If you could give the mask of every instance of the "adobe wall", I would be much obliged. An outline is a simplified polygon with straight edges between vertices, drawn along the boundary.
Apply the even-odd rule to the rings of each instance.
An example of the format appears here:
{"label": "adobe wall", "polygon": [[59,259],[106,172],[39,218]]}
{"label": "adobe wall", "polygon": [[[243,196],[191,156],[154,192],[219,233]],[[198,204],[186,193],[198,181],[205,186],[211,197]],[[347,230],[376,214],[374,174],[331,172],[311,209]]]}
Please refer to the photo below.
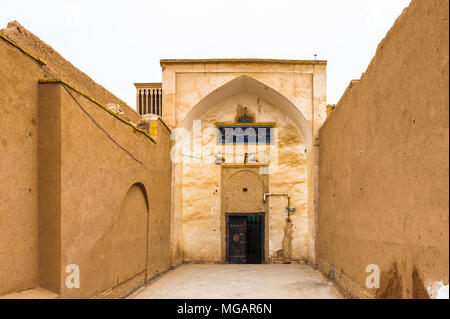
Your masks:
{"label": "adobe wall", "polygon": [[[6,41],[0,38],[0,86],[3,92],[0,96],[1,119],[0,196],[0,295],[41,287],[53,292],[61,297],[120,297],[169,268],[171,175],[170,148],[170,131],[160,119],[152,120],[157,132],[152,138],[134,127],[141,117],[124,103],[76,69],[49,47],[15,22],[1,32],[6,34],[19,45],[47,62],[44,68],[92,98],[86,97],[58,82],[52,82],[42,69],[34,60]],[[71,263],[80,267],[80,288],[66,288],[66,267]],[[123,113],[121,118],[131,121],[126,123],[97,104],[93,100],[102,104],[113,103],[118,104]]]}
{"label": "adobe wall", "polygon": [[[320,130],[318,244],[319,268],[328,275],[334,265],[336,283],[353,297],[412,298],[435,297],[437,288],[449,281],[449,121],[449,60],[448,0],[415,0],[401,15],[379,45],[375,56],[360,80],[352,83]],[[366,289],[366,267],[369,263],[380,266],[381,287]]]}
{"label": "adobe wall", "polygon": [[123,101],[107,90],[99,84],[95,82],[87,75],[74,66],[50,46],[15,21],[8,23],[7,28],[1,30],[1,32],[9,37],[20,46],[30,51],[36,56],[48,62],[47,67],[57,77],[70,83],[74,83],[79,90],[86,93],[97,101],[101,101],[105,104],[110,103],[115,103],[120,105],[127,118],[136,124],[140,116],[135,111]]}
{"label": "adobe wall", "polygon": [[37,189],[37,171],[38,79],[43,77],[43,73],[38,65],[11,45],[0,39],[0,59],[4,62],[0,63],[0,85],[1,89],[0,100],[1,116],[0,127],[0,145],[1,149],[0,164],[0,212],[1,216],[0,229],[0,294],[36,287],[38,280],[38,246],[37,223],[38,206]]}

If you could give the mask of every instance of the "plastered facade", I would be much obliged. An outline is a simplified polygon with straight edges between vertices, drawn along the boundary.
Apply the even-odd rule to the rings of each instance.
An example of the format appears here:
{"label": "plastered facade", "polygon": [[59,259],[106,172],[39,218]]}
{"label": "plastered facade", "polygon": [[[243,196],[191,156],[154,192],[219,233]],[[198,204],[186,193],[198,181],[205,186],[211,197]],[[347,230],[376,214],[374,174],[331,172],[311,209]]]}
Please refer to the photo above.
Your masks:
{"label": "plastered facade", "polygon": [[[314,239],[316,226],[314,220],[315,209],[314,194],[315,176],[313,172],[316,168],[317,158],[314,150],[317,133],[326,115],[326,61],[234,60],[162,60],[163,78],[163,119],[172,129],[186,129],[189,133],[189,151],[174,165],[173,213],[172,236],[172,264],[176,265],[182,260],[190,262],[225,262],[225,213],[230,212],[255,212],[254,203],[261,206],[257,210],[266,213],[266,262],[285,260],[308,261],[314,263],[315,255]],[[237,115],[244,107],[257,124],[271,123],[277,133],[273,145],[242,146],[219,145],[216,135],[218,123],[235,123]],[[225,199],[229,192],[242,192],[243,185],[238,183],[227,185],[223,173],[230,169],[227,165],[236,165],[235,169],[259,174],[262,182],[258,187],[265,190],[253,195],[251,191],[247,194],[253,199],[239,201],[231,206]],[[263,193],[288,193],[291,205],[297,209],[289,217],[286,208],[288,204],[287,196],[268,197],[263,203]],[[245,152],[257,154],[259,167],[255,168],[248,163],[244,165]],[[215,163],[213,154],[218,152],[223,155],[224,162],[220,164]],[[181,140],[174,137],[175,143]]]}

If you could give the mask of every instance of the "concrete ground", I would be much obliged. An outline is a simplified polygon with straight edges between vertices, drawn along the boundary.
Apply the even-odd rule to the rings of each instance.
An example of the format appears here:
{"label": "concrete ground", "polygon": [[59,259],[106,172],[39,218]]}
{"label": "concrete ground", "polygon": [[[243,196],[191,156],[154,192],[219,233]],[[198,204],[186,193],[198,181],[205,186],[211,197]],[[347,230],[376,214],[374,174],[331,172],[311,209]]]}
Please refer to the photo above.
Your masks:
{"label": "concrete ground", "polygon": [[274,264],[252,265],[210,264],[184,264],[174,270],[170,271],[146,286],[131,294],[128,298],[145,299],[210,299],[214,298],[235,299],[255,298],[280,299],[308,299],[312,298],[327,299],[343,298],[334,286],[316,270],[307,265],[301,264]]}

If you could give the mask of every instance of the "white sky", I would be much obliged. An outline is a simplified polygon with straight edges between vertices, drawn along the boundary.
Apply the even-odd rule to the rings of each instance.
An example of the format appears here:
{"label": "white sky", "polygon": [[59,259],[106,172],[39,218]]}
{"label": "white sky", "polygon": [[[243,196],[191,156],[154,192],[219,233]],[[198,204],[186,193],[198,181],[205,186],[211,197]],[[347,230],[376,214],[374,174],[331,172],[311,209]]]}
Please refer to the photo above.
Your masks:
{"label": "white sky", "polygon": [[74,1],[68,0],[11,0],[2,2],[0,9],[0,29],[6,27],[8,21],[16,20],[55,49],[74,65],[135,108],[135,93],[134,82],[161,82],[160,58],[263,58],[286,59],[313,59],[316,53],[318,59],[328,60],[327,71],[327,103],[334,104],[339,100],[350,80],[360,78],[375,53],[376,47],[410,0],[226,0],[78,0]]}

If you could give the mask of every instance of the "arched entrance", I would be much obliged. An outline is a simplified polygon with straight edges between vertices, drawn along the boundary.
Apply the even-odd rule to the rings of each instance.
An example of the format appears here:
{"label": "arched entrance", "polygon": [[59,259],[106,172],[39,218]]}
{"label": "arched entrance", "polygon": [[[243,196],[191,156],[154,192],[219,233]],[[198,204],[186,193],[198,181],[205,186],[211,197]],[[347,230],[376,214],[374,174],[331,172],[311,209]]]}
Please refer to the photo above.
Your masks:
{"label": "arched entrance", "polygon": [[113,216],[112,238],[113,261],[113,273],[115,284],[120,284],[140,273],[146,270],[147,231],[148,215],[148,203],[144,185],[137,183],[130,187],[123,199],[119,212]]}
{"label": "arched entrance", "polygon": [[226,98],[240,92],[250,92],[275,105],[293,121],[301,136],[304,138],[306,146],[309,147],[312,143],[312,134],[311,129],[301,111],[288,99],[277,91],[263,83],[251,77],[243,75],[232,80],[208,94],[194,106],[192,108],[184,119],[181,126],[182,127],[189,130],[192,129],[193,121],[200,118],[203,113],[208,110],[209,107]]}
{"label": "arched entrance", "polygon": [[222,167],[222,205],[223,235],[222,242],[225,247],[225,251],[222,256],[225,263],[240,264],[258,264],[266,262],[266,226],[268,222],[267,215],[267,206],[263,199],[267,186],[268,175],[260,175],[258,167],[250,167],[235,165]]}
{"label": "arched entrance", "polygon": [[[264,83],[246,75],[241,75],[217,88],[190,107],[183,105],[183,110],[178,115],[178,125],[190,134],[192,145],[196,145],[194,140],[200,141],[202,148],[206,145],[218,148],[213,151],[225,155],[216,157],[217,161],[207,164],[202,162],[203,150],[196,149],[192,146],[191,163],[186,164],[174,163],[174,192],[175,218],[180,218],[183,229],[182,235],[184,259],[191,262],[208,261],[226,263],[230,231],[229,227],[230,219],[241,214],[263,214],[254,218],[264,237],[262,258],[265,263],[289,259],[304,260],[308,258],[310,242],[308,238],[309,234],[309,219],[314,212],[314,201],[309,197],[309,188],[315,186],[307,180],[312,177],[312,164],[307,157],[307,151],[312,145],[312,128],[300,109],[308,111],[307,106],[298,107],[282,94]],[[257,210],[247,210],[243,207],[232,211],[227,208],[224,172],[228,170],[230,165],[241,165],[232,169],[253,169],[264,181],[264,191],[256,197],[263,207]],[[253,163],[236,153],[237,147],[221,142],[219,135],[203,138],[203,128],[209,129],[235,127],[240,125],[245,128],[254,127],[257,132],[262,126],[272,127],[279,132],[275,140],[280,141],[279,156],[275,153],[276,147],[269,141],[262,148],[259,143],[255,149],[248,150],[248,143],[243,147],[245,154],[257,153],[258,159]],[[251,122],[238,122],[240,109],[246,109]],[[288,194],[288,196],[270,197],[267,202],[263,201],[264,193],[273,193]],[[297,206],[296,213],[287,215],[286,206]],[[272,159],[282,157],[282,161],[278,163]],[[244,186],[235,189],[243,193]],[[249,201],[241,201],[244,207]],[[260,158],[270,159],[263,162]],[[202,130],[198,129],[200,121]]]}

